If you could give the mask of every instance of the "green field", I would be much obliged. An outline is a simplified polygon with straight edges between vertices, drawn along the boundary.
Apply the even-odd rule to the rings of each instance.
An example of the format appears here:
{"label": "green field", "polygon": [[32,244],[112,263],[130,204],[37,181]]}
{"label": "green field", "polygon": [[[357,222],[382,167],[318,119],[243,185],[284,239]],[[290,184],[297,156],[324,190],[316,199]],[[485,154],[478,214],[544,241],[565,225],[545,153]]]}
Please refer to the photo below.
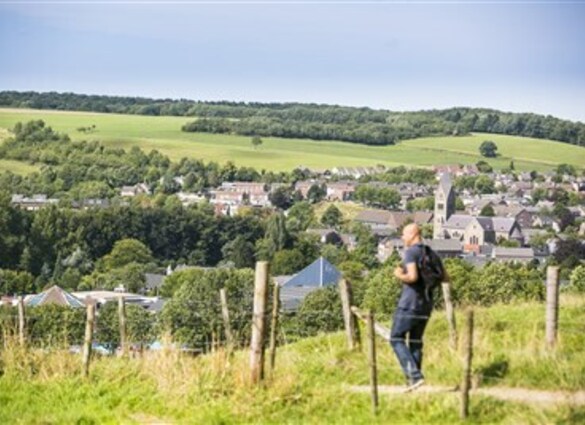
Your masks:
{"label": "green field", "polygon": [[39,168],[37,166],[25,163],[21,161],[11,160],[6,160],[0,159],[0,172],[5,171],[10,171],[15,174],[25,175],[38,170]]}
{"label": "green field", "polygon": [[[147,116],[13,109],[0,109],[0,128],[8,129],[13,127],[16,122],[34,119],[42,119],[56,130],[67,133],[75,140],[101,140],[105,145],[126,148],[136,145],[147,151],[156,149],[175,160],[188,157],[223,163],[230,160],[241,166],[251,166],[260,170],[290,170],[300,165],[318,169],[340,166],[372,166],[378,164],[388,165],[427,166],[436,164],[475,163],[482,158],[478,155],[478,147],[486,138],[495,141],[501,156],[489,162],[496,168],[507,167],[512,159],[519,170],[547,170],[560,163],[566,163],[581,167],[585,164],[585,148],[558,142],[510,136],[479,134],[463,137],[438,137],[404,141],[395,146],[374,147],[343,142],[272,138],[263,138],[263,143],[257,150],[252,147],[249,137],[200,133],[186,133],[181,131],[180,126],[194,118],[182,117],[153,117]],[[96,125],[96,131],[90,134],[79,133],[77,127]],[[0,170],[4,169],[4,165],[0,163]]]}
{"label": "green field", "polygon": [[[350,386],[368,388],[369,370],[365,344],[361,351],[348,351],[344,333],[324,334],[280,347],[277,351],[275,372],[263,388],[254,388],[249,383],[249,350],[243,350],[228,358],[223,351],[194,358],[181,356],[175,351],[155,352],[138,359],[104,358],[94,360],[88,380],[81,376],[81,356],[57,350],[24,350],[10,343],[0,348],[0,424],[196,423],[201,424],[447,424],[467,423],[500,424],[577,424],[585,421],[585,405],[567,405],[573,393],[585,389],[585,366],[583,325],[585,318],[585,298],[562,296],[559,320],[560,345],[553,351],[544,348],[544,306],[540,303],[525,303],[476,309],[473,363],[473,380],[492,395],[471,393],[470,418],[465,422],[459,420],[459,392],[444,390],[432,393],[421,391],[408,394],[380,394],[379,415],[372,415],[369,393],[352,393]],[[434,388],[453,388],[461,381],[463,350],[449,349],[445,315],[439,311],[432,316],[425,338],[425,370],[427,385]],[[386,341],[377,339],[379,385],[403,385],[403,379],[392,350]],[[511,401],[510,391],[530,391],[547,395],[552,404],[540,400]],[[457,324],[463,323],[459,314]]]}

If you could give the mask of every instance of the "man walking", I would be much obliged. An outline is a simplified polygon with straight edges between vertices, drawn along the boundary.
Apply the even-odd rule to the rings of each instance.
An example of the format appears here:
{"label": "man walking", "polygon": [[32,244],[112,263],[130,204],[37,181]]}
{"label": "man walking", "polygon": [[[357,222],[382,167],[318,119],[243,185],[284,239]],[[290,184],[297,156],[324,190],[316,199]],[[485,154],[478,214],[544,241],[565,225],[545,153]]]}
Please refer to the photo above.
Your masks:
{"label": "man walking", "polygon": [[394,276],[402,282],[402,291],[394,317],[390,337],[390,343],[397,357],[408,383],[407,391],[411,391],[421,386],[424,382],[424,377],[421,370],[422,362],[423,335],[433,307],[432,294],[427,291],[425,285],[418,268],[420,260],[424,254],[424,246],[422,242],[419,227],[415,224],[409,224],[403,228],[402,239],[405,246],[405,252],[402,264],[394,269]]}

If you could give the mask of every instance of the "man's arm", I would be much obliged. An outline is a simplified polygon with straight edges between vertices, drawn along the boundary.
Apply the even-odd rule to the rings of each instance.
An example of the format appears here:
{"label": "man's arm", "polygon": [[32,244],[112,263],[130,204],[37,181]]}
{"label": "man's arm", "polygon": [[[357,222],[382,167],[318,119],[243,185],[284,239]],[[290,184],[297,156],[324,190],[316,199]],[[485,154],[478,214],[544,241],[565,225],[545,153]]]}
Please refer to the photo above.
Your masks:
{"label": "man's arm", "polygon": [[418,279],[418,272],[417,267],[415,262],[411,262],[406,264],[406,272],[404,272],[403,268],[399,266],[395,268],[394,272],[394,276],[403,282],[409,284],[415,283]]}

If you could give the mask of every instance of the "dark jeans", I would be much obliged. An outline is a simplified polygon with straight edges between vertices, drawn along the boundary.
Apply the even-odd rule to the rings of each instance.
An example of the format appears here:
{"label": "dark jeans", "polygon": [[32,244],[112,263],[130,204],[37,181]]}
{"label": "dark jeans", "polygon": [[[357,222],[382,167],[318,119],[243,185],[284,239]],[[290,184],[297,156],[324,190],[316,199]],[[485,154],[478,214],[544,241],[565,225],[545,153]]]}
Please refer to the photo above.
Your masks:
{"label": "dark jeans", "polygon": [[422,362],[423,334],[429,318],[430,314],[418,313],[412,310],[398,309],[395,313],[393,319],[393,323],[390,335],[390,343],[397,357],[404,374],[409,382],[413,382],[423,378],[421,370]]}

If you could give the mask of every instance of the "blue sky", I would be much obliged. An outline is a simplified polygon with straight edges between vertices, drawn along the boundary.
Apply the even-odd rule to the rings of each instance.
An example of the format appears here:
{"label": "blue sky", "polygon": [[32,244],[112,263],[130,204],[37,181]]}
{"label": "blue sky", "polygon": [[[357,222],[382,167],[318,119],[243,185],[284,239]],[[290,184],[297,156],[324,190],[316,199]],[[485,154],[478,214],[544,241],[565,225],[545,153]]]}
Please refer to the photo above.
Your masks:
{"label": "blue sky", "polygon": [[269,2],[145,2],[7,2],[0,0],[0,90],[72,91],[81,93],[132,95],[210,100],[289,101],[326,103],[406,110],[467,106],[479,106],[511,111],[537,112],[585,122],[585,2],[546,3],[524,2],[419,2],[412,4],[404,2]]}

